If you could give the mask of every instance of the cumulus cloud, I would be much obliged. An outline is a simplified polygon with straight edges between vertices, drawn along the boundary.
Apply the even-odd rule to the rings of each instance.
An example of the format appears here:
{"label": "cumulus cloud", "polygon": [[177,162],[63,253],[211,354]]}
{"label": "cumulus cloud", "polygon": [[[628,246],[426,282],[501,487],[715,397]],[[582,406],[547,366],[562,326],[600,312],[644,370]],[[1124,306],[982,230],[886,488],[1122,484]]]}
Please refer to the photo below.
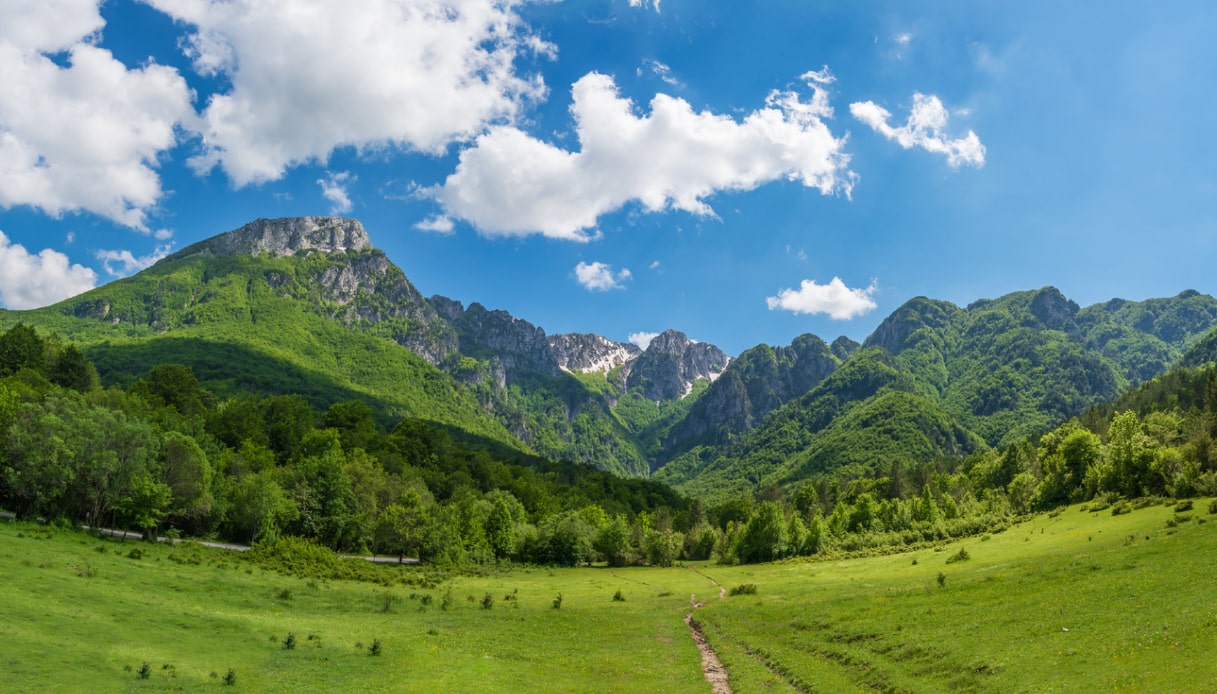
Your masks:
{"label": "cumulus cloud", "polygon": [[632,274],[627,268],[614,273],[612,266],[601,262],[594,262],[590,263],[580,262],[574,270],[577,281],[589,291],[605,291],[624,288],[622,283],[632,278]]}
{"label": "cumulus cloud", "polygon": [[644,350],[648,348],[653,339],[659,336],[660,333],[654,332],[645,332],[641,331],[632,333],[628,337],[628,341],[633,344]]}
{"label": "cumulus cloud", "polygon": [[423,231],[432,232],[442,234],[451,234],[454,230],[454,224],[452,220],[446,216],[438,215],[426,219],[415,224],[413,228]]}
{"label": "cumulus cloud", "polygon": [[853,103],[850,107],[851,114],[857,119],[890,140],[894,140],[906,149],[918,147],[930,152],[945,155],[949,166],[956,167],[965,164],[979,168],[983,166],[986,150],[976,134],[971,130],[962,138],[952,139],[944,133],[951,115],[936,96],[914,93],[913,98],[913,107],[905,125],[893,127],[888,122],[893,114],[871,101]]}
{"label": "cumulus cloud", "polygon": [[522,53],[553,55],[554,47],[531,34],[514,11],[515,0],[363,0],[355,12],[345,0],[146,0],[149,4],[194,28],[183,46],[198,73],[222,76],[232,87],[212,97],[202,114],[201,135],[205,152],[191,161],[199,172],[220,166],[236,186],[280,178],[289,165],[315,160],[323,162],[336,147],[375,148],[390,146],[440,155],[451,142],[470,140],[492,122],[512,122],[525,102],[544,97],[545,87],[539,76],[520,76],[513,63]]}
{"label": "cumulus cloud", "polygon": [[321,187],[323,197],[331,202],[331,214],[347,214],[354,208],[347,191],[347,185],[356,179],[350,173],[345,172],[328,173],[327,177],[317,180],[317,184]]}
{"label": "cumulus cloud", "polygon": [[872,297],[879,287],[874,280],[867,289],[850,289],[838,277],[834,277],[827,285],[819,285],[813,280],[803,280],[799,289],[783,289],[775,297],[765,299],[770,310],[782,309],[798,314],[811,314],[824,313],[837,320],[847,320],[864,314],[876,308],[877,304]]}
{"label": "cumulus cloud", "polygon": [[49,305],[96,287],[97,275],[93,270],[78,264],[72,264],[66,255],[49,248],[31,255],[24,246],[12,243],[4,233],[0,231],[0,304],[11,309],[30,309]]}
{"label": "cumulus cloud", "polygon": [[149,267],[169,254],[172,248],[172,244],[157,246],[152,253],[144,256],[136,257],[130,250],[99,250],[94,253],[95,257],[102,262],[104,268],[109,275],[117,277],[122,277]]}
{"label": "cumulus cloud", "polygon": [[629,0],[629,5],[636,8],[643,7],[643,8],[650,7],[654,9],[658,14],[660,11],[661,0]]}
{"label": "cumulus cloud", "polygon": [[844,138],[835,138],[823,120],[833,115],[824,86],[833,80],[826,70],[802,75],[812,94],[806,99],[796,91],[772,91],[763,106],[738,121],[729,116],[695,111],[687,101],[660,93],[651,100],[649,115],[636,115],[633,102],[620,96],[612,77],[592,72],[574,83],[571,110],[581,150],[574,153],[534,138],[513,126],[494,127],[461,153],[456,171],[431,192],[450,215],[469,221],[484,234],[515,236],[538,234],[553,238],[585,241],[594,238],[598,217],[636,201],[648,212],[679,210],[703,216],[715,215],[706,198],[719,191],[741,191],[783,178],[817,189],[823,194],[848,193],[856,177],[849,171]]}
{"label": "cumulus cloud", "polygon": [[[155,169],[159,155],[176,144],[175,126],[193,118],[192,93],[177,70],[151,63],[132,70],[92,43],[104,27],[97,0],[6,0],[0,27],[0,137],[0,209],[26,204],[54,217],[74,211],[89,211],[123,225],[146,231],[146,214],[162,197],[161,182]],[[50,59],[64,55],[66,67]]]}

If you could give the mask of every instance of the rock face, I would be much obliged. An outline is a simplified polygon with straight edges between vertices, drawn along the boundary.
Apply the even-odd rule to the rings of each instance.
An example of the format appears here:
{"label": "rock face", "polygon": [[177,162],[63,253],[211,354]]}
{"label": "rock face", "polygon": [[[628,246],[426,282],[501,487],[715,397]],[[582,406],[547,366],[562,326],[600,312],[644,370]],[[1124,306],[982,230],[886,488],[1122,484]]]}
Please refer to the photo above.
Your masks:
{"label": "rock face", "polygon": [[663,445],[666,451],[679,451],[710,435],[740,433],[757,426],[766,414],[801,396],[835,372],[842,360],[834,354],[834,350],[813,334],[804,334],[795,339],[789,347],[772,347],[760,345],[745,352],[732,361],[720,378],[694,403],[687,416],[673,428]]}
{"label": "rock face", "polygon": [[627,388],[641,387],[645,398],[657,401],[679,399],[691,392],[693,384],[698,379],[716,380],[727,366],[730,358],[718,348],[709,344],[690,341],[685,334],[674,330],[668,330],[653,339],[646,350],[633,361],[627,381]]}
{"label": "rock face", "polygon": [[309,252],[338,253],[369,251],[374,248],[360,221],[341,217],[321,217],[309,216],[274,219],[258,219],[240,228],[190,246],[167,258],[177,259],[198,255],[223,255],[228,254],[269,255],[277,257],[301,255]]}
{"label": "rock face", "polygon": [[501,310],[490,311],[476,301],[466,309],[457,301],[436,295],[430,301],[431,307],[455,328],[459,339],[459,353],[479,359],[497,360],[507,373],[527,370],[555,376],[561,373],[545,332],[541,328]]}
{"label": "rock face", "polygon": [[549,343],[560,369],[570,372],[607,372],[630,362],[642,354],[642,350],[634,344],[620,343],[595,334],[560,334],[549,336]]}

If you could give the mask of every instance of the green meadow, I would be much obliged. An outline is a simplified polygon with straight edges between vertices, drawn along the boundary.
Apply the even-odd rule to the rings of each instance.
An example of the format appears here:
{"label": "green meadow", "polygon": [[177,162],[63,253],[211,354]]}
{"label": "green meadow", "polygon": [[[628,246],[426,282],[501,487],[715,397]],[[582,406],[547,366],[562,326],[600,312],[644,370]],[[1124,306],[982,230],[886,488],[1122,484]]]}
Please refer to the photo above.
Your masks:
{"label": "green meadow", "polygon": [[189,545],[169,546],[98,538],[87,534],[10,521],[0,523],[0,689],[7,692],[140,691],[620,691],[709,692],[685,617],[692,612],[729,674],[733,691],[1051,692],[1100,691],[1217,691],[1217,521],[1209,500],[1196,500],[1192,509],[1156,503],[1121,514],[1076,505],[1015,524],[1003,532],[889,555],[742,566],[701,564],[672,568],[525,568],[447,576],[412,567],[377,567],[370,582],[280,575],[235,553]]}

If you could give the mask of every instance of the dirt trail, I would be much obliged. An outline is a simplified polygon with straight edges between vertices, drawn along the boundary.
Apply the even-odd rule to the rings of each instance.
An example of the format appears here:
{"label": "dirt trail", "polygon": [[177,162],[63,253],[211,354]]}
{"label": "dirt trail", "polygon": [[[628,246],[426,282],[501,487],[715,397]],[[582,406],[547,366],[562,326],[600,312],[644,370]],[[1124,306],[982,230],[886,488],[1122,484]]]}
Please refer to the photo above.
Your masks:
{"label": "dirt trail", "polygon": [[685,616],[684,621],[689,627],[691,635],[696,643],[701,655],[702,666],[705,679],[711,684],[712,694],[733,694],[727,672],[713,649],[706,640],[700,624],[693,617],[691,612]]}
{"label": "dirt trail", "polygon": [[725,599],[727,592],[726,588],[722,584],[712,577],[695,568],[690,567],[690,570],[706,579],[719,588],[719,600]]}

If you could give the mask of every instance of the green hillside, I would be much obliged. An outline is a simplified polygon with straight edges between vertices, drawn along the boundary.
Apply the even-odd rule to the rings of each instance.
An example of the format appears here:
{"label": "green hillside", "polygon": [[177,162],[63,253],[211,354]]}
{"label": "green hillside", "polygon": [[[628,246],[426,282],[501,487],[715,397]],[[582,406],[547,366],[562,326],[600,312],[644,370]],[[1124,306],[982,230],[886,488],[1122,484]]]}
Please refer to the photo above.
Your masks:
{"label": "green hillside", "polygon": [[314,253],[301,257],[226,255],[167,259],[133,277],[125,278],[47,308],[24,312],[0,311],[0,328],[22,321],[79,343],[107,383],[129,383],[160,362],[190,364],[207,387],[226,397],[243,391],[303,395],[318,411],[343,400],[362,399],[373,405],[383,422],[408,417],[431,421],[525,450],[524,446],[480,406],[466,388],[393,340],[346,326],[331,317],[341,307],[327,297],[320,279],[328,270],[344,267],[346,258]]}

